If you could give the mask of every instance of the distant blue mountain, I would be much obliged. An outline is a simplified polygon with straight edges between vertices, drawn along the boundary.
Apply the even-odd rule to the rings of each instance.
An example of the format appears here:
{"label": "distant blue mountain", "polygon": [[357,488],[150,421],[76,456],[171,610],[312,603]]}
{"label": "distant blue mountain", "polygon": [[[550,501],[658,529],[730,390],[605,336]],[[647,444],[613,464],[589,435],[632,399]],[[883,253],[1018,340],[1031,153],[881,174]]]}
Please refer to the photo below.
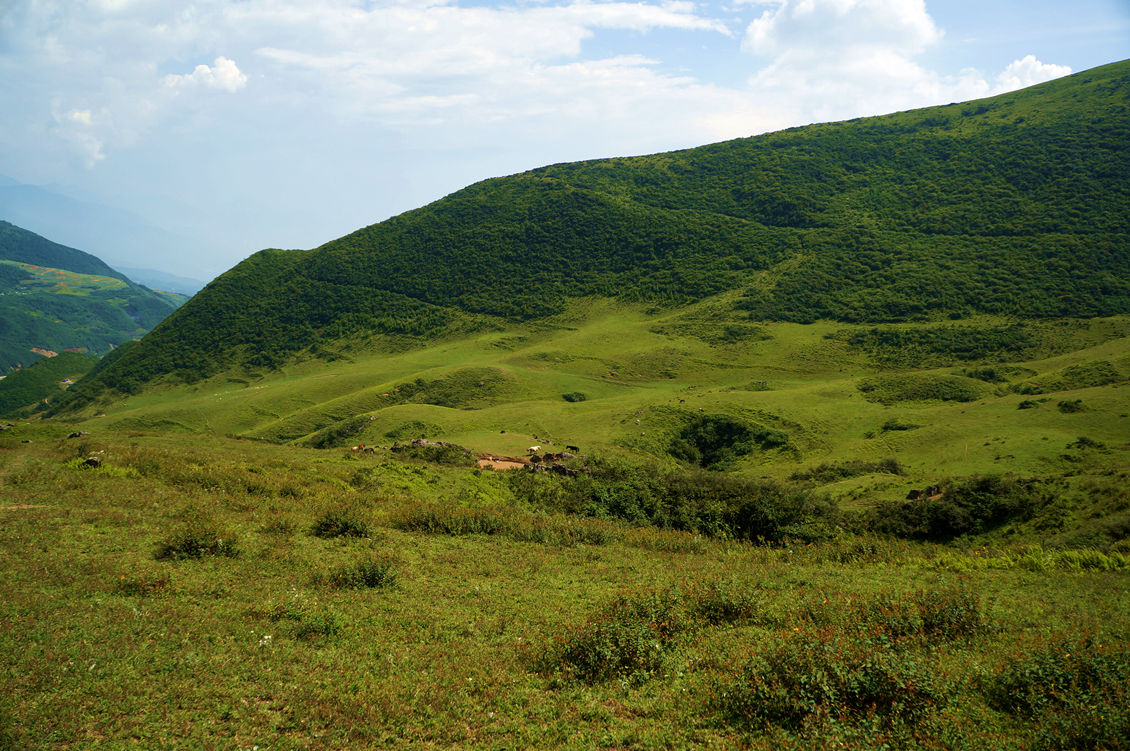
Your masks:
{"label": "distant blue mountain", "polygon": [[198,279],[175,275],[152,269],[137,268],[115,265],[116,269],[127,276],[132,280],[154,290],[179,293],[190,297],[203,288],[207,283]]}
{"label": "distant blue mountain", "polygon": [[191,241],[154,225],[136,214],[94,202],[71,197],[49,187],[23,184],[9,176],[0,175],[0,219],[45,236],[61,244],[84,249],[111,263],[143,268],[156,257],[191,257],[198,250]]}

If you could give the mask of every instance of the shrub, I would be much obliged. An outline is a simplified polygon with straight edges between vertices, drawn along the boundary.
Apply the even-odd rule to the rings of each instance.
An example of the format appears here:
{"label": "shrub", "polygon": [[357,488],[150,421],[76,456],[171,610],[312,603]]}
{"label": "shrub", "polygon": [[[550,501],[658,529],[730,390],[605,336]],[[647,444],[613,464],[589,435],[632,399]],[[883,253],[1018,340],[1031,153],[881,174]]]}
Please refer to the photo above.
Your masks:
{"label": "shrub", "polygon": [[328,586],[339,588],[349,588],[354,589],[391,587],[397,582],[397,571],[395,562],[385,559],[371,559],[362,561],[354,565],[339,568],[324,577],[324,581]]}
{"label": "shrub", "polygon": [[725,469],[736,460],[758,448],[769,449],[787,445],[789,439],[785,434],[756,425],[750,425],[727,415],[702,415],[692,419],[681,429],[670,445],[669,453],[678,460],[708,469]]}
{"label": "shrub", "polygon": [[346,418],[316,432],[306,441],[307,445],[319,449],[326,449],[346,446],[357,438],[370,423],[369,416],[359,415],[350,418]]}
{"label": "shrub", "polygon": [[1023,649],[1004,664],[987,680],[983,690],[992,708],[1035,721],[1039,730],[1035,747],[1046,749],[1106,749],[1127,748],[1130,742],[1130,648],[1117,640],[1099,642],[1093,635],[1073,640],[1060,640]]}
{"label": "shrub", "polygon": [[235,536],[204,522],[194,522],[167,538],[158,545],[154,555],[157,560],[174,560],[197,559],[207,556],[234,557],[240,555]]}
{"label": "shrub", "polygon": [[338,619],[332,613],[321,612],[302,619],[298,624],[295,630],[295,637],[306,641],[332,636],[340,630]]}
{"label": "shrub", "polygon": [[[826,484],[850,477],[873,473],[885,473],[897,475],[903,475],[903,470],[895,458],[888,458],[874,462],[870,462],[859,460],[851,460],[837,464],[829,463],[824,463],[811,469],[798,471],[789,476],[789,480],[796,482],[809,482],[817,484]],[[900,427],[899,429],[910,429],[910,427]],[[890,429],[885,425],[884,430]]]}
{"label": "shrub", "polygon": [[322,538],[347,537],[367,537],[370,533],[370,525],[362,519],[352,509],[335,509],[327,512],[317,519],[313,524],[310,531],[312,535]]}
{"label": "shrub", "polygon": [[1022,410],[1027,409],[1031,409],[1039,407],[1040,402],[1036,400],[1025,399],[1018,403],[1018,409]]}
{"label": "shrub", "polygon": [[897,640],[910,638],[931,641],[946,641],[967,638],[983,630],[985,623],[978,598],[967,588],[959,586],[944,586],[919,590],[910,594],[885,591],[863,600],[849,603],[829,603],[825,597],[820,603],[809,602],[799,610],[799,616],[820,627],[835,627],[849,631],[861,631]]}
{"label": "shrub", "polygon": [[878,504],[869,516],[872,528],[877,531],[907,538],[937,541],[946,541],[963,535],[980,533],[1009,521],[1031,518],[1046,500],[1034,482],[991,475],[944,483],[940,497],[925,497],[905,502],[886,502]]}
{"label": "shrub", "polygon": [[476,460],[470,451],[464,447],[445,442],[431,442],[421,445],[396,445],[390,450],[402,459],[410,459],[439,464],[458,466],[476,466]]}
{"label": "shrub", "polygon": [[902,721],[915,722],[937,709],[950,691],[935,666],[897,648],[883,636],[865,632],[845,633],[831,628],[811,632],[789,633],[779,644],[756,656],[744,666],[739,676],[723,685],[715,692],[712,702],[730,723],[755,730],[774,725],[791,730],[799,730],[808,718],[818,712],[855,719],[871,717],[886,725]]}
{"label": "shrub", "polygon": [[1059,401],[1056,408],[1062,413],[1068,414],[1081,412],[1085,410],[1084,406],[1081,399],[1077,399],[1073,400],[1067,400]]}
{"label": "shrub", "polygon": [[1015,654],[992,675],[985,687],[986,697],[993,708],[1025,717],[1034,717],[1049,709],[1083,696],[1100,699],[1107,694],[1124,694],[1130,682],[1130,648],[1119,642],[1099,642],[1093,635],[1073,640],[1063,639],[1027,647]]}
{"label": "shrub", "polygon": [[461,535],[479,534],[492,535],[503,534],[508,526],[506,516],[499,510],[488,508],[469,508],[446,505],[420,503],[415,505],[402,507],[390,520],[390,526],[404,531],[419,532],[430,534]]}
{"label": "shrub", "polygon": [[563,394],[562,397],[565,401],[573,403],[587,400],[587,395],[582,392],[572,392]]}
{"label": "shrub", "polygon": [[543,668],[553,671],[562,670],[568,675],[589,683],[618,679],[645,680],[661,668],[668,652],[674,647],[679,636],[691,628],[691,624],[680,607],[679,599],[674,593],[650,591],[631,595],[622,595],[614,600],[580,626],[567,629],[546,651]]}
{"label": "shrub", "polygon": [[921,622],[922,633],[929,638],[952,640],[966,638],[984,630],[986,624],[977,595],[965,587],[957,586],[919,590],[913,597]]}
{"label": "shrub", "polygon": [[692,587],[689,594],[688,608],[691,614],[709,625],[746,623],[755,621],[762,609],[762,600],[752,586],[724,580],[710,582],[706,584]]}
{"label": "shrub", "polygon": [[594,461],[586,472],[570,479],[550,474],[510,473],[507,480],[515,497],[533,507],[547,511],[626,520],[630,523],[713,536],[727,536],[753,540],[776,541],[785,537],[815,539],[831,534],[830,521],[836,512],[830,504],[817,501],[806,491],[774,481],[753,481],[702,470],[667,471],[653,467]]}

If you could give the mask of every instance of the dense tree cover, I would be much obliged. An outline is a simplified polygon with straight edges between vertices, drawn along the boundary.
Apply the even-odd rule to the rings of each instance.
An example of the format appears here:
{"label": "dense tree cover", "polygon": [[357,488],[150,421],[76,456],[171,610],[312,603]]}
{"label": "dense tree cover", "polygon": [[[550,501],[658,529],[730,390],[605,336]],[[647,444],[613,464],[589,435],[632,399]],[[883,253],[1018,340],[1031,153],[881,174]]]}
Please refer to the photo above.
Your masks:
{"label": "dense tree cover", "polygon": [[522,321],[554,314],[570,296],[607,296],[668,307],[731,290],[745,291],[739,306],[754,320],[876,322],[959,319],[975,312],[1021,316],[1094,316],[1130,312],[1130,108],[1130,63],[1119,63],[991,99],[786,131],[660,155],[555,165],[470,186],[435,203],[352,233],[312,251],[264,251],[215,281],[118,364],[141,383],[173,373],[187,379],[203,378],[233,360],[269,367],[318,341],[370,333],[428,337],[476,314]]}

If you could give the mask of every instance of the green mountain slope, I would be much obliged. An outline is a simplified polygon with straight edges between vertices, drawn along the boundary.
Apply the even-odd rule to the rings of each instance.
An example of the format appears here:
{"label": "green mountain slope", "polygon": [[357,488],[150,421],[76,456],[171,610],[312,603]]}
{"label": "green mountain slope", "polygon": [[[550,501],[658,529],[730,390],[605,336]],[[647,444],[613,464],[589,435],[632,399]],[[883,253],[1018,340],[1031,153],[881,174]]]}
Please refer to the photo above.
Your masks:
{"label": "green mountain slope", "polygon": [[133,283],[92,255],[57,244],[6,222],[0,222],[0,370],[6,371],[28,365],[40,356],[33,349],[56,351],[73,349],[101,355],[126,341],[142,336],[177,307],[179,298],[159,294]]}
{"label": "green mountain slope", "polygon": [[98,363],[98,358],[80,353],[63,351],[54,357],[46,357],[0,380],[0,416],[9,417],[22,416],[32,413],[37,406],[52,401],[62,394],[67,382],[76,380],[91,370]]}
{"label": "green mountain slope", "polygon": [[1113,315],[1130,311],[1130,63],[1123,62],[992,99],[792,130],[667,154],[553,166],[476,184],[439,201],[307,251],[263,251],[221,277],[80,392],[91,394],[110,386],[128,391],[171,374],[190,382],[235,366],[276,366],[303,350],[324,354],[339,342],[378,335],[397,338],[397,345],[426,342],[456,330],[547,318],[562,311],[571,297],[612,297],[665,309],[726,293],[731,309],[747,319],[810,322],[822,319],[870,323],[957,319],[977,313],[1037,317]]}

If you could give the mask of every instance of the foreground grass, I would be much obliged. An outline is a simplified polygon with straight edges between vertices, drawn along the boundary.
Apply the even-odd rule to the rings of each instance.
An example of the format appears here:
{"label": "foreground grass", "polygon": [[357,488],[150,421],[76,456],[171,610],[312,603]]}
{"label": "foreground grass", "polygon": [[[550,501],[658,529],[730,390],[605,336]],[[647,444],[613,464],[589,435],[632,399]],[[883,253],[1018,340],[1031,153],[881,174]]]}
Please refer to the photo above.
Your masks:
{"label": "foreground grass", "polygon": [[[347,458],[342,454],[186,435],[140,434],[66,440],[67,427],[20,425],[0,437],[0,622],[0,744],[15,748],[154,747],[364,748],[403,745],[481,747],[818,747],[843,742],[855,747],[1054,748],[1057,736],[1079,747],[1126,747],[1117,691],[1081,685],[1080,673],[1122,676],[1117,649],[1130,635],[1130,574],[1062,561],[1043,549],[934,545],[865,538],[767,548],[591,519],[541,515],[511,504],[502,478],[470,470]],[[833,678],[811,690],[811,711],[767,701],[790,686],[773,680],[819,673]],[[917,682],[919,703],[892,710],[875,688],[889,678]],[[1033,663],[1067,683],[1069,701],[1056,703],[1034,682],[1016,683]],[[867,690],[853,681],[863,660],[882,667]],[[1111,696],[1084,719],[1076,698]],[[161,550],[186,541],[195,555],[158,558]],[[824,664],[813,663],[812,644],[834,645]],[[89,454],[104,458],[97,470],[80,466]],[[1084,650],[1084,667],[1064,656]],[[318,536],[329,527],[360,532]]]}

